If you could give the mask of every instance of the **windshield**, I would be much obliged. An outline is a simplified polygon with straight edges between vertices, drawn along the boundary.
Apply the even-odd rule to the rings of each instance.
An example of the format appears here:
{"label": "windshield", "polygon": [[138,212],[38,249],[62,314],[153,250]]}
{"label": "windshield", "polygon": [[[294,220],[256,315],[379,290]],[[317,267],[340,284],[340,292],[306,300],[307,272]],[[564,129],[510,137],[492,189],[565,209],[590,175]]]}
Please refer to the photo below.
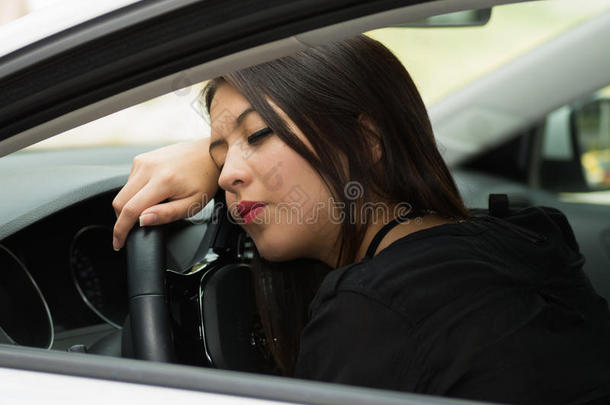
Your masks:
{"label": "windshield", "polygon": [[[559,35],[573,26],[583,23],[610,9],[610,3],[606,0],[587,0],[575,2],[570,0],[558,0],[550,2],[521,3],[495,7],[489,23],[481,27],[421,28],[383,28],[366,33],[383,43],[397,55],[409,71],[429,107],[458,89],[541,44]],[[92,122],[31,146],[27,150],[97,146],[150,144],[155,145],[195,139],[209,135],[209,126],[203,117],[199,108],[198,97],[202,84],[181,89]]]}

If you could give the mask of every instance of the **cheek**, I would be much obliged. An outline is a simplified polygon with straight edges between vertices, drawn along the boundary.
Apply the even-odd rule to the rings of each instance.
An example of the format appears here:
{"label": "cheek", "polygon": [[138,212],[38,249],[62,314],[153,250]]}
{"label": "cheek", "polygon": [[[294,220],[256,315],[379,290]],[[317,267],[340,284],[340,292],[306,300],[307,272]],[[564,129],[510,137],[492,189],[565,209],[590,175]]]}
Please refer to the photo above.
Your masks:
{"label": "cheek", "polygon": [[[306,257],[319,258],[333,245],[339,227],[329,220],[328,210],[330,195],[324,183],[316,172],[303,158],[282,142],[270,143],[251,156],[248,165],[254,176],[252,185],[259,195],[271,203],[264,216],[259,219],[259,223],[244,227],[253,240],[261,256],[270,261],[283,261]],[[234,201],[234,195],[227,193],[227,205]]]}
{"label": "cheek", "polygon": [[309,164],[306,160],[287,146],[283,144],[282,148],[278,152],[276,156],[283,156],[278,161],[278,177],[283,181],[281,202],[304,204],[320,199],[323,193],[324,185],[318,174]]}
{"label": "cheek", "polygon": [[276,171],[276,180],[281,179],[282,186],[277,190],[272,208],[265,219],[265,225],[252,227],[251,235],[261,255],[266,259],[272,261],[282,261],[305,257],[318,258],[333,245],[339,227],[329,219],[328,208],[331,198],[324,184],[315,171],[299,156],[299,159],[286,159],[280,169]]}

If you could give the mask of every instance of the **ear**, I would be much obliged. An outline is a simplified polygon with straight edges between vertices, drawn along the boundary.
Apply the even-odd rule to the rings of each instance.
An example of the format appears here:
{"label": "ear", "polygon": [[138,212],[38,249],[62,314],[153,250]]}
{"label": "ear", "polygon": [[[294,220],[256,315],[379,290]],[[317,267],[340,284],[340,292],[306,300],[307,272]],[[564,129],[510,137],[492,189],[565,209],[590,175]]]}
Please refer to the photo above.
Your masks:
{"label": "ear", "polygon": [[358,121],[364,129],[364,133],[366,137],[367,142],[373,154],[373,162],[378,163],[382,156],[381,137],[379,132],[369,117],[361,113],[358,117]]}

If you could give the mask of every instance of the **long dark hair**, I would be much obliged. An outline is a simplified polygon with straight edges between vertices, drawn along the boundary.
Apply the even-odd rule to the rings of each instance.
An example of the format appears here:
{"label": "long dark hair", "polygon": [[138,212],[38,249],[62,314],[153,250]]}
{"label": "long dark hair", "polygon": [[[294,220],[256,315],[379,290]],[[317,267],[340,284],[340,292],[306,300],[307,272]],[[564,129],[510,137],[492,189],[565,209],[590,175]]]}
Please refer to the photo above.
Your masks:
{"label": "long dark hair", "polygon": [[[359,209],[375,195],[390,204],[406,203],[415,210],[429,210],[449,218],[464,219],[469,217],[453,179],[437,148],[425,106],[409,74],[397,58],[382,44],[364,35],[359,36],[307,49],[295,54],[243,69],[211,80],[202,91],[202,99],[208,113],[217,88],[224,83],[234,86],[250,103],[276,135],[301,156],[316,170],[336,201],[343,203],[345,218],[338,241],[341,246],[336,268],[353,263],[366,232],[370,211]],[[271,342],[297,342],[286,348],[270,347],[283,374],[291,374],[296,357],[285,353],[296,353],[302,325],[297,330],[272,324],[274,319],[286,319],[296,314],[277,315],[293,309],[276,305],[288,301],[277,294],[292,294],[296,301],[311,299],[311,294],[299,291],[299,285],[285,280],[293,273],[267,269],[262,264],[256,272],[259,281],[283,278],[282,289],[269,289],[269,294],[257,291],[265,330],[276,335],[266,337]],[[284,121],[267,102],[266,96],[282,109],[303,133],[312,145],[312,151],[292,132]],[[346,196],[346,184],[358,184],[360,188],[356,196]],[[319,283],[320,272],[312,272],[312,277]]]}

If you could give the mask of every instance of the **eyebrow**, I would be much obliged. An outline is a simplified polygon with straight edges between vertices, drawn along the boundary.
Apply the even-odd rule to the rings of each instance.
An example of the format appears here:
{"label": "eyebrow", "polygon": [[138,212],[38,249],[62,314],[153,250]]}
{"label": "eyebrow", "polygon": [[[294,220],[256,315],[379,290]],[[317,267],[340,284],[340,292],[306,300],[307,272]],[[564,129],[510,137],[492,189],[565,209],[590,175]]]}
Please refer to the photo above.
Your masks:
{"label": "eyebrow", "polygon": [[[249,113],[254,112],[256,112],[254,108],[250,106],[240,113],[238,117],[236,118],[235,122],[234,129],[240,126],[243,122],[245,118]],[[209,148],[209,152],[210,151],[215,147],[219,145],[223,142],[225,142],[221,139],[214,141],[210,144]]]}

